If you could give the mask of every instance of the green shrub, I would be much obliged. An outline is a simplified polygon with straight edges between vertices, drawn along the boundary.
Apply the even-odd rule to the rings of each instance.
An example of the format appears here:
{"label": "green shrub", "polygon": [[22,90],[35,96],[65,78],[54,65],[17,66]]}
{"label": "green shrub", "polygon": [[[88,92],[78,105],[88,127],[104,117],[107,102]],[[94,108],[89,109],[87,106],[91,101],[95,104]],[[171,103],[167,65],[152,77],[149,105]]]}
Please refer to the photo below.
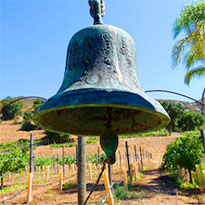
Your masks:
{"label": "green shrub", "polygon": [[40,98],[36,99],[35,98],[33,107],[34,113],[38,107],[44,102],[44,100]]}
{"label": "green shrub", "polygon": [[21,130],[26,131],[30,131],[35,129],[36,127],[36,126],[27,121],[23,121],[21,125]]}
{"label": "green shrub", "polygon": [[199,130],[195,130],[193,131],[187,131],[183,132],[183,136],[189,137],[194,136],[201,136],[201,134]]}
{"label": "green shrub", "polygon": [[191,171],[195,170],[195,165],[200,163],[202,159],[202,152],[203,148],[202,143],[200,138],[195,136],[191,136],[185,137],[187,136],[183,136],[179,138],[178,138],[173,142],[167,146],[167,150],[163,157],[163,162],[162,166],[163,168],[168,170],[170,173],[174,173],[179,172],[180,169],[184,168],[188,170],[190,177],[190,183],[193,183],[192,178],[192,173]]}
{"label": "green shrub", "polygon": [[33,113],[30,111],[26,111],[25,113],[24,111],[24,116],[23,117],[25,121],[27,121],[31,122],[32,121]]}
{"label": "green shrub", "polygon": [[69,142],[71,141],[70,136],[69,134],[61,134],[53,132],[47,131],[45,133],[48,139],[49,143],[58,143],[56,144],[62,143]]}
{"label": "green shrub", "polygon": [[114,197],[117,201],[121,200],[136,199],[140,199],[147,198],[147,194],[146,193],[142,191],[143,192],[137,192],[132,190],[131,186],[130,185],[130,189],[128,185],[128,189],[126,192],[123,185],[117,185],[115,189],[114,190]]}
{"label": "green shrub", "polygon": [[18,121],[16,117],[14,117],[13,122],[14,125],[18,124]]}

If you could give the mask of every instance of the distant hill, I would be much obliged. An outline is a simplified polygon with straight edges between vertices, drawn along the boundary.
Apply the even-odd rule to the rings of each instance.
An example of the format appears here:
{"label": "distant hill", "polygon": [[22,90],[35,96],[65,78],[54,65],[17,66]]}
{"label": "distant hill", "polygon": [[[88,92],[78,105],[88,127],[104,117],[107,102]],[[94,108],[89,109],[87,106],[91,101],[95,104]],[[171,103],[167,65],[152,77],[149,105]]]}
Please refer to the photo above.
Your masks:
{"label": "distant hill", "polygon": [[[156,99],[159,101],[165,101],[169,103],[178,103],[182,105],[185,109],[187,111],[200,113],[201,111],[201,105],[199,103],[195,102],[180,101],[176,100],[166,100]],[[203,108],[204,110],[205,112],[205,107]],[[200,100],[199,100],[200,102],[202,101]],[[205,100],[204,101],[205,103]]]}

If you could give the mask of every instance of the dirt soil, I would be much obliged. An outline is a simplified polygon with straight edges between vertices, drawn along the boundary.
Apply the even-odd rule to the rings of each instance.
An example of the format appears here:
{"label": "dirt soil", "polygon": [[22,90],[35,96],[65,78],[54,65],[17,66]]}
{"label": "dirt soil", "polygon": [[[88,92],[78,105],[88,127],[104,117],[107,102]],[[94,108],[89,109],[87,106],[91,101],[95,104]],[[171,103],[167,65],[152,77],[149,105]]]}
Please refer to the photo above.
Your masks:
{"label": "dirt soil", "polygon": [[[126,138],[120,139],[117,153],[117,157],[119,161],[119,150],[124,160],[124,164],[126,164],[125,155],[125,141],[128,141],[129,151],[131,155],[131,163],[134,157],[134,145],[136,145],[138,154],[139,154],[139,147],[140,147],[148,152],[152,153],[152,162],[148,164],[148,168],[144,173],[141,178],[134,183],[134,190],[139,193],[140,198],[136,199],[117,202],[114,204],[120,204],[127,205],[131,204],[168,205],[199,204],[205,204],[205,200],[204,196],[200,196],[199,192],[194,193],[184,192],[175,187],[166,174],[160,173],[159,168],[161,164],[163,155],[167,145],[178,137],[180,135],[175,132],[172,136],[166,137],[163,136],[138,138]],[[33,191],[33,202],[29,204],[46,205],[77,204],[77,190],[76,175],[70,179],[66,180],[64,183],[74,183],[73,187],[67,190],[59,191],[58,188],[58,183],[49,186],[34,188]],[[8,126],[10,125],[0,125],[0,143],[4,142],[15,141],[21,138],[29,139],[29,133],[17,130],[19,125]],[[36,148],[34,155],[37,156],[51,156],[59,154],[60,157],[62,153],[62,148],[52,148],[49,146],[40,146]],[[101,200],[106,194],[102,178],[96,190],[92,195],[89,201],[91,204],[95,204]],[[6,204],[27,204],[26,199],[26,191],[24,191],[14,199],[6,201]],[[99,171],[95,169],[95,177],[91,180],[87,179],[87,196],[96,181]],[[87,155],[96,154],[99,144],[87,144]],[[113,173],[113,181],[121,181],[123,178],[122,172],[116,170],[116,163]],[[72,156],[76,154],[76,147],[65,148],[65,156]],[[35,131],[34,138],[37,139],[41,138],[43,135],[42,131]],[[14,195],[17,191],[0,196],[0,201],[6,196],[8,197]],[[23,183],[27,180],[25,176],[24,179],[15,181],[12,183]],[[10,185],[7,181],[5,185]],[[47,183],[45,182],[40,185]],[[102,150],[100,150],[101,154]]]}

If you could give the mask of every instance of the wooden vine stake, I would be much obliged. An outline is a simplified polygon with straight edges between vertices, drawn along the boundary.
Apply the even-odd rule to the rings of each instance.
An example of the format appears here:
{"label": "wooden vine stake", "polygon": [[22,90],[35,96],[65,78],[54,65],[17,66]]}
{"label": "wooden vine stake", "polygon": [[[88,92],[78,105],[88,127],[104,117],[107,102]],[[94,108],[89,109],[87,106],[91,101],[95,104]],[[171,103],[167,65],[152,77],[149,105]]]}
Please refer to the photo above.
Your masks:
{"label": "wooden vine stake", "polygon": [[134,166],[134,170],[135,182],[137,181],[137,163],[135,163]]}
{"label": "wooden vine stake", "polygon": [[127,192],[127,187],[128,189],[127,184],[127,173],[126,168],[123,168],[123,173],[124,183],[124,187]]}
{"label": "wooden vine stake", "polygon": [[34,173],[30,172],[30,168],[28,168],[28,175],[27,190],[27,202],[29,202],[27,203],[32,202],[32,182],[33,174]]}
{"label": "wooden vine stake", "polygon": [[30,137],[30,158],[29,162],[28,175],[27,191],[27,200],[28,204],[30,202],[32,202],[32,194],[33,178],[33,163],[34,165],[33,161],[34,157],[33,152],[33,134],[31,134]]}
{"label": "wooden vine stake", "polygon": [[62,191],[62,187],[63,183],[62,184],[63,178],[63,174],[62,167],[60,164],[59,175],[59,185],[60,191]]}
{"label": "wooden vine stake", "polygon": [[49,174],[50,166],[46,166],[46,179],[48,182],[49,178]]}
{"label": "wooden vine stake", "polygon": [[45,166],[42,166],[42,174],[44,178],[45,176]]}
{"label": "wooden vine stake", "polygon": [[200,185],[199,186],[201,193],[203,193],[203,186],[201,174],[200,170],[199,165],[195,165],[196,169],[197,175],[199,182]]}
{"label": "wooden vine stake", "polygon": [[75,164],[73,162],[72,166],[73,174],[75,174]]}
{"label": "wooden vine stake", "polygon": [[91,178],[92,180],[92,167],[90,162],[88,165],[90,180]]}
{"label": "wooden vine stake", "polygon": [[114,205],[114,200],[112,192],[112,191],[111,189],[109,193],[110,183],[109,184],[108,172],[105,170],[104,169],[103,175],[105,188],[106,190],[106,194],[108,194],[108,192],[109,192],[108,201],[108,204],[110,205]]}

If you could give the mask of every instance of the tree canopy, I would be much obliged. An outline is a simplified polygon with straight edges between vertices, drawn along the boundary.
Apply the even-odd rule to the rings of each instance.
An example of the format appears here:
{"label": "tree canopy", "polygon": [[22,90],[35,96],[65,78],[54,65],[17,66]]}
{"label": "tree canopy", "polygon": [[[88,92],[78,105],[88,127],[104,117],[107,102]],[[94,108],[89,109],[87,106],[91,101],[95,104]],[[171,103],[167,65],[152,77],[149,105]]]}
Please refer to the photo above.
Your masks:
{"label": "tree canopy", "polygon": [[187,4],[182,11],[181,11],[174,24],[173,31],[174,38],[178,37],[184,30],[185,37],[178,41],[174,46],[172,52],[172,58],[173,68],[183,62],[188,70],[185,76],[185,83],[189,85],[191,78],[198,76],[203,76],[205,73],[205,2],[202,0],[197,2],[191,4],[191,3]]}
{"label": "tree canopy", "polygon": [[2,113],[2,119],[5,120],[10,120],[17,116],[18,115],[22,115],[22,111],[23,105],[24,103],[22,101],[18,101],[11,104],[9,104],[17,99],[15,98],[7,97],[6,99],[2,100],[2,106],[3,104]]}

